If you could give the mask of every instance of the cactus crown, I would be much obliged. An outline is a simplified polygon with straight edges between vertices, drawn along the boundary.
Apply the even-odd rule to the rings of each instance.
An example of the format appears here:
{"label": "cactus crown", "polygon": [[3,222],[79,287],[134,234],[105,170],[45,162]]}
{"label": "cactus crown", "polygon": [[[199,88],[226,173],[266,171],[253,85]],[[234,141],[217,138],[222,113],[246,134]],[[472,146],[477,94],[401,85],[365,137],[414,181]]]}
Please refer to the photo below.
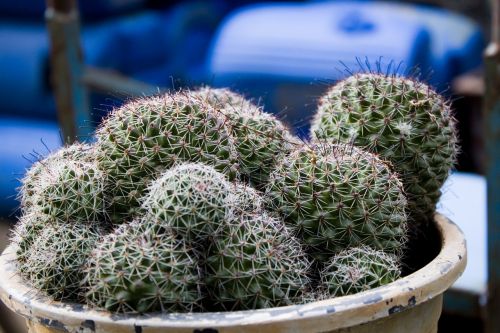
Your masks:
{"label": "cactus crown", "polygon": [[94,148],[87,144],[75,143],[75,144],[64,147],[37,161],[27,171],[21,182],[21,186],[18,192],[18,198],[22,209],[25,212],[33,208],[37,210],[37,206],[34,202],[37,200],[37,196],[40,188],[40,180],[46,173],[52,169],[52,165],[61,161],[79,161],[92,163],[95,157]]}
{"label": "cactus crown", "polygon": [[27,277],[31,284],[37,289],[57,299],[77,301],[81,300],[80,285],[84,277],[83,267],[90,251],[94,246],[101,232],[100,230],[93,225],[83,224],[71,224],[58,222],[53,224],[44,226],[44,229],[39,232],[29,248],[29,252],[24,251],[25,255],[20,263],[20,272]]}
{"label": "cactus crown", "polygon": [[228,225],[213,242],[207,251],[208,255],[205,260],[207,273],[205,279],[210,297],[221,310],[238,310],[263,308],[288,305],[300,302],[310,283],[308,273],[310,264],[299,242],[291,234],[282,222],[265,214],[238,214],[228,218]]}
{"label": "cactus crown", "polygon": [[382,251],[378,251],[366,246],[347,249],[339,253],[326,263],[325,267],[320,274],[323,286],[331,296],[342,296],[364,291],[381,286],[394,281],[400,277],[401,271],[399,267],[397,258]]}
{"label": "cactus crown", "polygon": [[148,189],[148,193],[143,201],[142,208],[153,220],[160,220],[177,233],[190,240],[199,240],[216,234],[223,225],[226,213],[229,208],[231,195],[230,184],[224,176],[211,167],[203,164],[188,163],[177,166],[163,173],[161,177],[154,181]]}
{"label": "cactus crown", "polygon": [[324,260],[337,252],[349,247],[367,244],[375,248],[393,252],[401,251],[406,235],[406,203],[401,184],[397,177],[386,164],[374,155],[349,145],[333,145],[326,143],[313,146],[303,146],[284,158],[271,175],[266,194],[271,201],[272,207],[283,215],[288,223],[297,230],[307,244],[311,247],[315,257]]}
{"label": "cactus crown", "polygon": [[371,73],[354,75],[332,87],[321,99],[319,108],[312,123],[311,132],[312,137],[324,140],[346,142],[369,150],[380,155],[382,159],[392,162],[395,169],[401,176],[409,202],[409,210],[414,221],[424,221],[432,215],[440,195],[440,189],[455,162],[458,150],[455,123],[449,103],[441,96],[424,83],[402,77]]}
{"label": "cactus crown", "polygon": [[96,307],[122,313],[171,312],[190,312],[198,309],[203,296],[201,289],[201,278],[196,258],[192,250],[184,241],[179,239],[172,233],[140,220],[136,220],[119,228],[114,232],[106,236],[91,253],[86,268],[86,282],[88,286],[86,294],[87,302]]}
{"label": "cactus crown", "polygon": [[114,214],[119,221],[137,211],[139,200],[152,179],[164,170],[179,162],[201,162],[212,166],[232,179],[236,177],[239,169],[237,153],[224,117],[207,103],[202,103],[200,99],[191,98],[188,93],[180,92],[159,97],[149,97],[130,102],[112,112],[98,129],[96,135],[98,140],[97,145],[100,152],[99,159],[101,168],[107,171],[114,184],[111,197]]}
{"label": "cactus crown", "polygon": [[235,146],[239,155],[241,171],[256,187],[263,187],[267,181],[268,177],[278,160],[296,146],[300,144],[300,140],[292,135],[286,126],[274,116],[264,112],[261,108],[248,101],[241,96],[227,89],[212,89],[206,87],[190,93],[194,96],[208,102],[225,116],[229,125],[230,131],[235,140]]}

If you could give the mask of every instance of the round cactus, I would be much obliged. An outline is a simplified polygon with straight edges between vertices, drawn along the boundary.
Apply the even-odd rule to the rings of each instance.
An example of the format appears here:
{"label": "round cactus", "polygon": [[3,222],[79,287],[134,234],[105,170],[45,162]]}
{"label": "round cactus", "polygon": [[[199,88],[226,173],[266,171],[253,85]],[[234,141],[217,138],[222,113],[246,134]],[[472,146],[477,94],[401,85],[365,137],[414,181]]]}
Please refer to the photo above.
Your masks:
{"label": "round cactus", "polygon": [[207,252],[208,254],[205,260],[206,272],[205,279],[209,296],[208,302],[215,305],[216,309],[228,310],[226,311],[265,308],[300,303],[309,284],[308,272],[310,264],[299,243],[287,230],[282,222],[264,214],[236,214],[233,219],[229,218],[227,226],[219,236],[215,237]]}
{"label": "round cactus", "polygon": [[231,184],[231,190],[233,197],[230,201],[231,205],[230,206],[231,211],[229,214],[238,212],[243,213],[256,213],[263,212],[265,207],[263,195],[252,187],[244,183],[239,182],[235,182]]}
{"label": "round cactus", "polygon": [[335,297],[353,294],[381,286],[392,282],[399,278],[401,274],[398,261],[395,256],[365,246],[352,248],[342,251],[336,255],[329,261],[321,272],[321,283],[323,288],[328,291],[331,297]]}
{"label": "round cactus", "polygon": [[213,235],[223,226],[226,213],[229,208],[231,196],[231,184],[226,180],[225,176],[209,166],[201,164],[190,163],[180,165],[168,170],[159,178],[152,183],[143,201],[142,207],[146,215],[151,216],[152,220],[162,221],[176,233],[189,240],[202,240],[209,236]]}
{"label": "round cactus", "polygon": [[[129,224],[123,225],[113,233],[106,236],[92,252],[86,270],[86,281],[88,288],[86,295],[87,302],[93,306],[115,312],[124,313],[169,312],[190,312],[198,308],[203,296],[201,289],[201,278],[196,259],[192,251],[185,242],[179,239],[159,226],[141,221],[135,221]],[[162,228],[162,232],[157,231]]]}
{"label": "round cactus", "polygon": [[98,169],[96,162],[65,161],[60,160],[50,164],[50,168],[45,169],[38,176],[38,186],[37,193],[32,199],[36,210],[48,215],[52,218],[65,222],[88,223],[101,221],[105,218],[107,205],[105,196],[107,184],[107,179],[104,173]]}
{"label": "round cactus", "polygon": [[448,102],[428,86],[415,80],[394,76],[388,76],[380,74],[357,74],[342,81],[330,89],[321,99],[319,108],[311,127],[312,136],[319,139],[346,142],[365,148],[379,155],[383,159],[391,162],[402,179],[408,199],[409,212],[415,221],[426,221],[435,212],[435,206],[440,196],[440,190],[455,162],[458,149],[455,122]]}
{"label": "round cactus", "polygon": [[311,253],[315,258],[324,261],[343,249],[364,244],[391,252],[400,252],[406,238],[406,203],[400,180],[390,169],[387,164],[374,155],[351,146],[324,144],[313,146],[303,146],[284,158],[271,175],[266,193],[272,207],[282,214],[289,225],[296,229],[306,244],[311,247]]}
{"label": "round cactus", "polygon": [[16,259],[22,272],[26,268],[24,265],[29,255],[29,250],[42,231],[55,221],[49,216],[40,212],[32,211],[21,216],[13,229],[11,239],[11,243],[14,244],[16,252]]}
{"label": "round cactus", "polygon": [[299,139],[293,136],[285,126],[275,117],[265,112],[259,107],[246,100],[241,96],[227,89],[212,89],[206,87],[192,93],[192,95],[207,101],[220,111],[227,117],[231,133],[235,140],[235,144],[240,158],[241,173],[247,177],[257,186],[261,186],[266,183],[269,175],[277,161],[282,155],[286,154],[294,147],[300,144]]}
{"label": "round cactus", "polygon": [[19,194],[18,198],[21,204],[21,209],[26,212],[33,208],[37,208],[35,204],[40,187],[40,177],[48,172],[46,170],[52,170],[52,163],[58,163],[61,161],[71,161],[92,162],[96,157],[95,151],[90,145],[77,143],[67,146],[66,146],[35,162],[27,172],[21,181],[21,186],[18,192]]}
{"label": "round cactus", "polygon": [[45,225],[43,231],[41,231],[19,262],[21,274],[26,277],[33,287],[51,296],[57,300],[67,300],[78,301],[81,296],[81,282],[84,277],[83,267],[91,250],[95,245],[101,232],[95,226],[84,224],[55,223],[53,224]]}
{"label": "round cactus", "polygon": [[101,168],[107,171],[114,184],[111,195],[113,221],[120,222],[127,216],[137,211],[139,200],[152,179],[178,162],[201,162],[210,165],[230,178],[235,178],[239,170],[237,153],[225,122],[225,117],[208,104],[183,92],[156,97],[149,97],[130,102],[112,112],[96,131],[98,152]]}

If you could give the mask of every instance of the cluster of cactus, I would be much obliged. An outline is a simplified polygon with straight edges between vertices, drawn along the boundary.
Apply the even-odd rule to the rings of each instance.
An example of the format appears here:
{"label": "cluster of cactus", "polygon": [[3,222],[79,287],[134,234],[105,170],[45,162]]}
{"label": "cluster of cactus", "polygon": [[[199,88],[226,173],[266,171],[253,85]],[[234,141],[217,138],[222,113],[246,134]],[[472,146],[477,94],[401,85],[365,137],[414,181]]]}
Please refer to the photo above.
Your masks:
{"label": "cluster of cactus", "polygon": [[19,272],[33,287],[56,299],[84,302],[90,306],[118,313],[224,311],[254,309],[304,303],[319,298],[341,296],[390,283],[401,276],[401,257],[414,219],[423,214],[427,219],[434,210],[433,203],[456,155],[456,136],[452,117],[446,101],[423,84],[393,76],[355,75],[332,88],[322,100],[312,127],[311,142],[300,141],[277,119],[241,96],[227,89],[205,88],[137,99],[115,109],[98,128],[93,145],[77,144],[63,148],[34,164],[23,179],[20,196],[22,215],[13,236]]}

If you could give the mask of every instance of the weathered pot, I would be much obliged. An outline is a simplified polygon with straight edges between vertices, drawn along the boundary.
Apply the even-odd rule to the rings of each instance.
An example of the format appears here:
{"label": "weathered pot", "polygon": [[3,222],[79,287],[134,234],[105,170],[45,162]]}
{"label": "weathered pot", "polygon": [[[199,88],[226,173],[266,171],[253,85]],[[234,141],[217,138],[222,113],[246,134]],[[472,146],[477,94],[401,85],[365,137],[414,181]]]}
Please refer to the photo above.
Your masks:
{"label": "weathered pot", "polygon": [[466,244],[462,233],[456,225],[441,215],[436,215],[435,220],[436,228],[441,242],[437,256],[421,269],[391,284],[354,295],[300,305],[258,310],[221,313],[178,314],[138,316],[124,315],[112,315],[105,312],[90,310],[82,305],[54,302],[43,296],[37,295],[33,290],[26,286],[15,272],[14,256],[10,247],[0,256],[0,298],[9,308],[25,317],[31,333],[65,332],[136,333],[181,332],[203,332],[207,333],[222,332],[374,332],[391,333],[395,332],[424,333],[437,332],[437,324],[441,313],[443,292],[450,287],[465,269],[466,261]]}

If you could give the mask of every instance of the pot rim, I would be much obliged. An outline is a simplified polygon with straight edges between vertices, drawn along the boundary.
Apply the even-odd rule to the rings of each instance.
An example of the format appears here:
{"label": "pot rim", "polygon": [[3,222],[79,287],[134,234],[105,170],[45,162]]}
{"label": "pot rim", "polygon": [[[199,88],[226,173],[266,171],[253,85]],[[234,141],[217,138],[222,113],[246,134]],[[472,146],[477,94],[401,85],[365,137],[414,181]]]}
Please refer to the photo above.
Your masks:
{"label": "pot rim", "polygon": [[0,266],[3,272],[0,276],[0,299],[12,310],[25,317],[38,322],[45,326],[82,328],[109,327],[127,329],[133,327],[135,332],[142,332],[136,328],[149,327],[190,331],[206,328],[243,328],[256,331],[269,327],[275,332],[285,327],[296,329],[310,327],[311,321],[318,331],[328,331],[357,325],[370,320],[374,320],[395,314],[430,300],[446,291],[464,271],[467,259],[466,244],[463,233],[455,224],[441,214],[435,214],[434,218],[442,243],[439,254],[423,268],[407,276],[387,285],[352,295],[298,305],[245,311],[179,314],[153,314],[147,315],[113,314],[105,311],[90,309],[85,305],[52,301],[48,297],[41,295],[25,284],[16,272],[15,253],[11,244],[0,257]]}

